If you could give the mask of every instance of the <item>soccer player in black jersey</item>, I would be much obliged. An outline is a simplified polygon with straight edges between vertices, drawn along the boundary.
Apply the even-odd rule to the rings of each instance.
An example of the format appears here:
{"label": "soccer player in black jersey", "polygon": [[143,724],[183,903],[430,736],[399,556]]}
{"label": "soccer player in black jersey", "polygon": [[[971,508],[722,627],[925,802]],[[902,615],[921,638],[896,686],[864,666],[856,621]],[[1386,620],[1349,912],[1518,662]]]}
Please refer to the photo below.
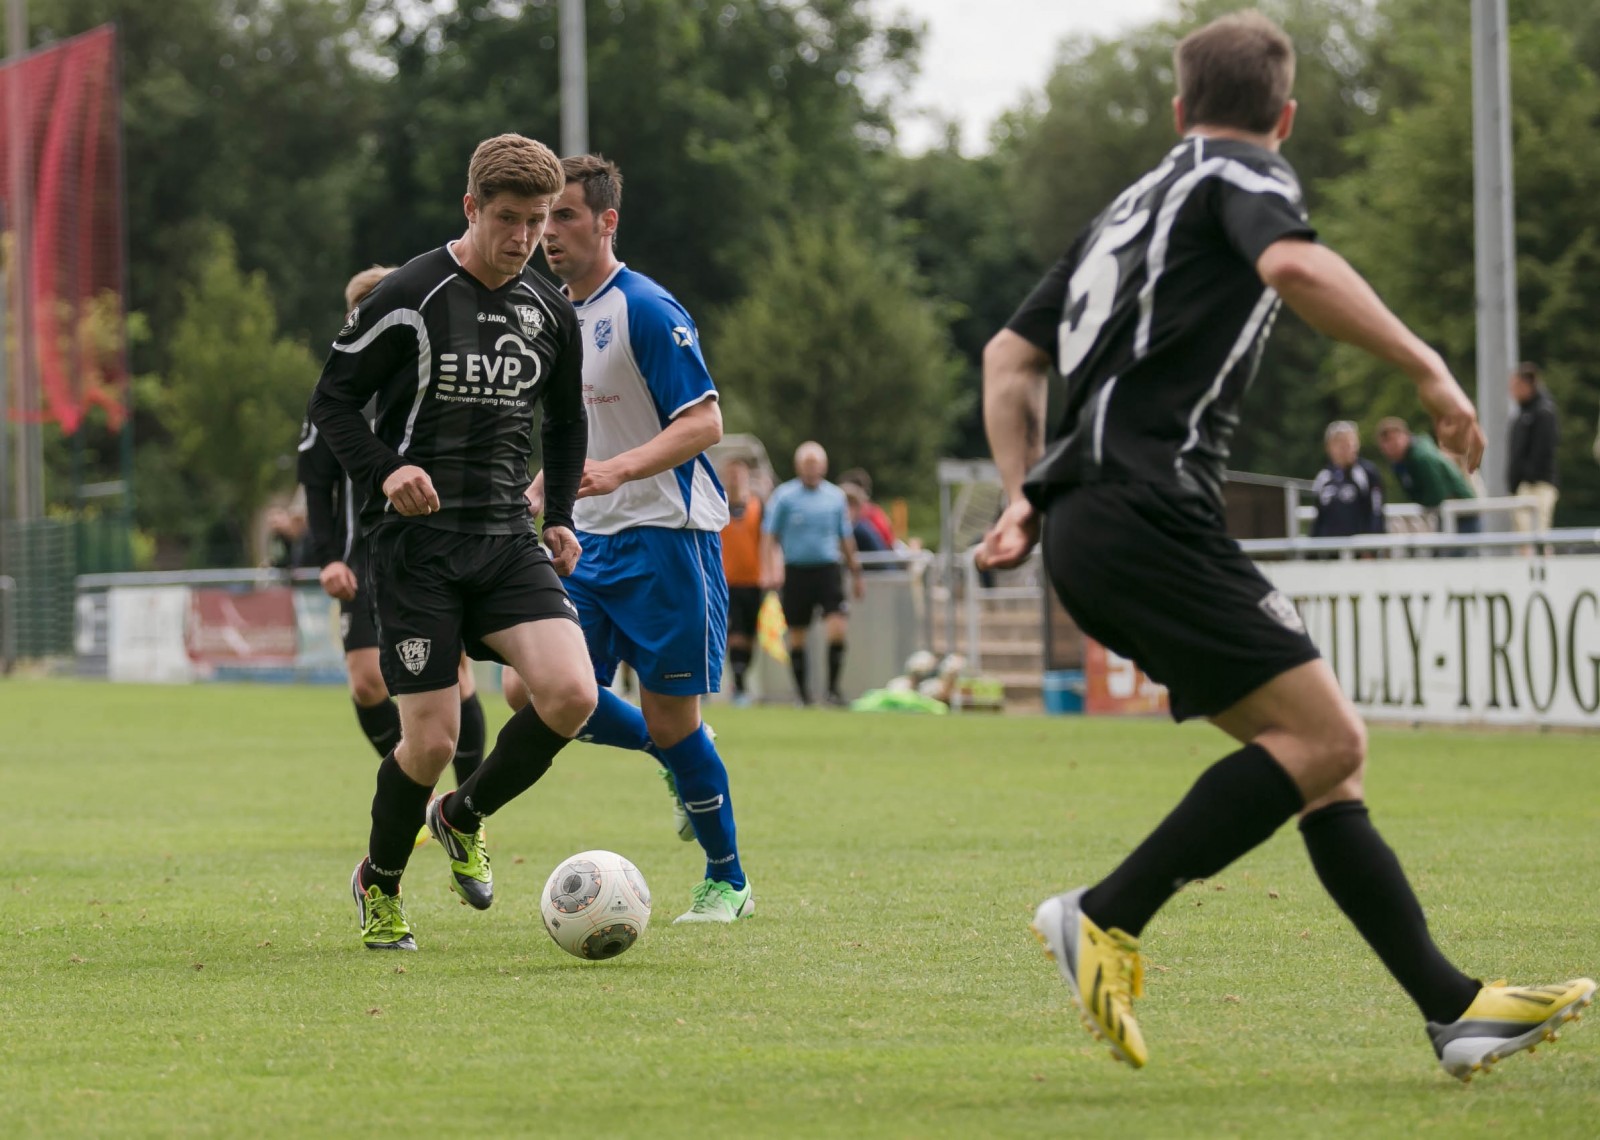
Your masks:
{"label": "soccer player in black jersey", "polygon": [[[1596,983],[1587,979],[1540,987],[1482,986],[1439,953],[1398,860],[1370,823],[1363,801],[1365,726],[1310,640],[1293,605],[1268,582],[1225,532],[1220,482],[1240,404],[1281,301],[1319,331],[1372,353],[1410,376],[1443,444],[1477,465],[1485,444],[1471,404],[1438,354],[1408,330],[1343,259],[1315,241],[1295,174],[1278,153],[1293,124],[1294,49],[1282,31],[1256,11],[1226,15],[1177,46],[1175,120],[1182,142],[1097,217],[985,350],[986,427],[1010,503],[977,552],[981,566],[1015,566],[1040,541],[1052,586],[1082,629],[1169,687],[1174,718],[1207,717],[1241,746],[1205,772],[1168,817],[1104,881],[1045,900],[1033,927],[1057,963],[1092,1033],[1109,1041],[1115,1057],[1141,1067],[1148,1055],[1131,1007],[1143,988],[1138,938],[1149,919],[1184,883],[1217,874],[1296,815],[1313,865],[1325,888],[1420,1008],[1440,1063],[1461,1079],[1545,1038],[1591,999]],[[1067,409],[1046,446],[1043,425],[1046,373],[1053,364],[1067,380]]]}
{"label": "soccer player in black jersey", "polygon": [[[371,608],[371,592],[363,585],[363,543],[358,517],[362,504],[328,444],[307,417],[298,448],[297,476],[306,496],[310,557],[320,569],[319,581],[324,592],[340,603],[340,626],[349,686],[359,726],[380,757],[387,755],[400,739],[400,714],[385,684],[379,664],[377,632]],[[486,726],[468,659],[463,653],[459,663],[460,727],[452,764],[458,786],[475,770],[481,759]],[[355,275],[345,287],[345,312],[352,311],[393,268],[374,266]]]}
{"label": "soccer player in black jersey", "polygon": [[[464,201],[465,236],[412,260],[380,282],[340,331],[309,406],[311,418],[366,501],[362,513],[382,672],[400,707],[402,738],[379,768],[368,854],[351,875],[365,943],[371,949],[416,949],[398,890],[417,830],[424,821],[450,857],[453,887],[466,903],[483,910],[493,902],[492,881],[482,821],[538,780],[596,707],[596,684],[575,610],[560,581],[582,554],[570,518],[587,451],[579,328],[571,303],[527,265],[565,181],[560,162],[545,145],[513,134],[481,142],[471,158]],[[522,677],[532,701],[507,722],[489,755],[459,789],[438,800],[429,797],[455,749],[458,728],[457,659],[464,646],[471,656],[503,661]],[[534,408],[542,399],[546,505],[542,541],[534,534],[525,498]],[[376,396],[377,423],[370,427],[361,409]]]}

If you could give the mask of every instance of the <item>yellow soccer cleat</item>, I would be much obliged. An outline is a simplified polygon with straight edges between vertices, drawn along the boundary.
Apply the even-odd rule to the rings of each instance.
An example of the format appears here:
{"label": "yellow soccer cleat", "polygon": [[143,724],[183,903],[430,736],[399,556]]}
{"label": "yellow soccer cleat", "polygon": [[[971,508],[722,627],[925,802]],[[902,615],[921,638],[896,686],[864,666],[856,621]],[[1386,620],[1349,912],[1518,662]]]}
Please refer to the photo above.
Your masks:
{"label": "yellow soccer cleat", "polygon": [[1507,986],[1503,980],[1484,987],[1460,1018],[1447,1024],[1427,1022],[1427,1032],[1441,1065],[1449,1074],[1465,1082],[1507,1056],[1556,1039],[1556,1031],[1563,1023],[1577,1019],[1596,993],[1596,982],[1585,977],[1558,984],[1526,987]]}
{"label": "yellow soccer cleat", "polygon": [[1137,1068],[1144,1067],[1149,1055],[1132,1011],[1132,1000],[1143,997],[1143,965],[1138,940],[1118,929],[1103,930],[1081,911],[1080,903],[1085,887],[1045,900],[1037,909],[1032,925],[1033,932],[1060,969],[1086,1028],[1094,1037],[1107,1043],[1114,1058]]}

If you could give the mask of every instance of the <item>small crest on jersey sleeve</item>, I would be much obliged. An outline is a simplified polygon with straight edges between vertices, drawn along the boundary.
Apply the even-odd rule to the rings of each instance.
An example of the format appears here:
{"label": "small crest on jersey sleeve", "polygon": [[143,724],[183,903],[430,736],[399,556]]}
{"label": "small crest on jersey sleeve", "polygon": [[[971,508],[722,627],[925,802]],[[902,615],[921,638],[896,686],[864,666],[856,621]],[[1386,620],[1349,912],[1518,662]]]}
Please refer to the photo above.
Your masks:
{"label": "small crest on jersey sleeve", "polygon": [[679,347],[691,347],[694,343],[695,338],[693,329],[684,325],[673,326],[672,333],[675,344]]}
{"label": "small crest on jersey sleeve", "polygon": [[514,309],[520,325],[525,336],[531,339],[536,336],[542,331],[545,321],[544,313],[537,307],[532,305],[515,305]]}
{"label": "small crest on jersey sleeve", "polygon": [[603,351],[611,343],[613,335],[613,322],[611,318],[607,317],[596,320],[594,328],[594,342],[597,350]]}
{"label": "small crest on jersey sleeve", "polygon": [[345,323],[340,330],[338,335],[341,337],[347,336],[355,332],[359,325],[360,317],[360,306],[358,305],[351,309],[347,316]]}

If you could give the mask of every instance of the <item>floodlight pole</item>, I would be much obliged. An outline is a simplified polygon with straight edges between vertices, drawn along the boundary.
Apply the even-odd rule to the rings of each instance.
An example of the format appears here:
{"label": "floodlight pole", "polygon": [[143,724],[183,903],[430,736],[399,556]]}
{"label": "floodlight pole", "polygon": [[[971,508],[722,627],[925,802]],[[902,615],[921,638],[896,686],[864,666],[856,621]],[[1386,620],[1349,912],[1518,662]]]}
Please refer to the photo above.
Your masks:
{"label": "floodlight pole", "polygon": [[14,395],[12,405],[18,413],[15,456],[15,518],[22,522],[41,518],[44,514],[42,432],[38,417],[40,402],[33,344],[32,298],[30,292],[32,252],[32,187],[31,154],[21,63],[28,50],[26,0],[7,0],[8,109],[10,209],[12,228],[12,280],[16,284],[12,310],[11,339],[17,348],[9,378]]}
{"label": "floodlight pole", "polygon": [[1519,356],[1514,221],[1514,187],[1510,116],[1511,104],[1506,0],[1472,0],[1472,54],[1473,72],[1477,386],[1477,411],[1491,450],[1483,473],[1490,495],[1504,495],[1510,490],[1505,484],[1508,407],[1507,383]]}
{"label": "floodlight pole", "polygon": [[582,155],[589,152],[588,131],[585,0],[561,0],[559,33],[560,57],[561,148],[564,156]]}

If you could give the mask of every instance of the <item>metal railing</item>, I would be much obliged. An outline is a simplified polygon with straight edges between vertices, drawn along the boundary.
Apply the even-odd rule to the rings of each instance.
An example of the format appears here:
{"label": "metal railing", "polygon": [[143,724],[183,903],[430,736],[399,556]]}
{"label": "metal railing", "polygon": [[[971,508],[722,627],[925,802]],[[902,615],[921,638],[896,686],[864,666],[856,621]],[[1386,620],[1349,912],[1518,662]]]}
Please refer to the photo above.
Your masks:
{"label": "metal railing", "polygon": [[11,576],[0,575],[0,673],[9,674],[13,668],[17,658],[16,639],[15,599],[17,583]]}
{"label": "metal railing", "polygon": [[1241,540],[1240,547],[1251,556],[1283,556],[1301,558],[1313,554],[1333,554],[1348,558],[1360,553],[1373,553],[1403,556],[1422,551],[1468,552],[1476,550],[1514,551],[1520,548],[1562,549],[1600,547],[1600,528],[1558,528],[1542,532],[1471,534],[1423,531],[1322,538],[1303,537]]}

